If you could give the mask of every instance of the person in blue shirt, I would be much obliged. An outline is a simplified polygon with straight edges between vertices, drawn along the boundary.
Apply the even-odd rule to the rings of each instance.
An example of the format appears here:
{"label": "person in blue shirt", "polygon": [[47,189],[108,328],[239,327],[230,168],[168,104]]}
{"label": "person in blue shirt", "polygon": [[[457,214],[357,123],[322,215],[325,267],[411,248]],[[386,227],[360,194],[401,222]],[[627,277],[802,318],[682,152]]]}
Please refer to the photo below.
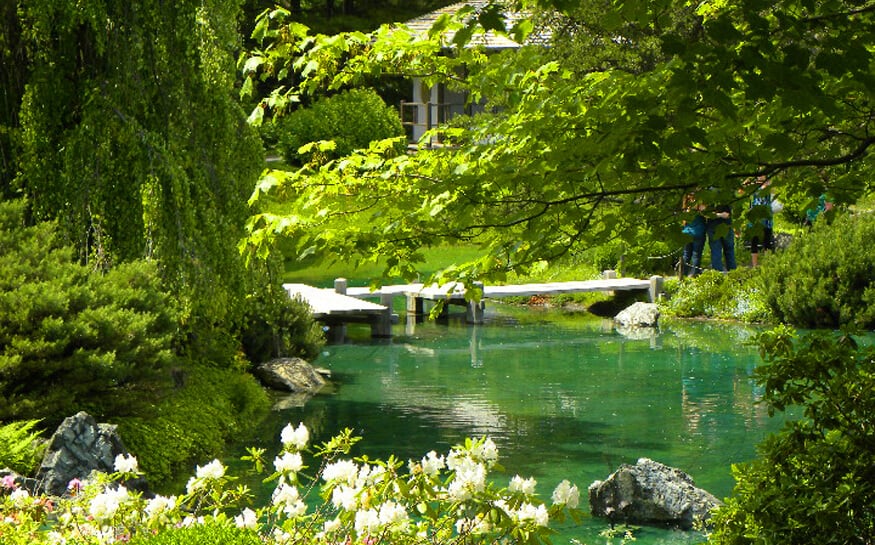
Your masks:
{"label": "person in blue shirt", "polygon": [[684,245],[681,264],[681,275],[687,277],[694,277],[702,272],[701,262],[705,244],[706,228],[706,221],[701,212],[704,206],[695,204],[693,195],[686,195],[683,200],[683,206],[684,210],[689,211],[695,209],[698,213],[692,220],[684,221],[682,232],[691,239]]}
{"label": "person in blue shirt", "polygon": [[[750,208],[762,207],[763,211],[760,215],[766,214],[759,221],[759,226],[753,232],[750,243],[751,259],[751,267],[758,267],[758,259],[760,251],[774,250],[773,222],[773,206],[775,202],[769,188],[769,181],[764,177],[759,177],[757,180],[761,185],[754,193],[751,198]],[[747,229],[752,229],[753,225],[749,223]]]}

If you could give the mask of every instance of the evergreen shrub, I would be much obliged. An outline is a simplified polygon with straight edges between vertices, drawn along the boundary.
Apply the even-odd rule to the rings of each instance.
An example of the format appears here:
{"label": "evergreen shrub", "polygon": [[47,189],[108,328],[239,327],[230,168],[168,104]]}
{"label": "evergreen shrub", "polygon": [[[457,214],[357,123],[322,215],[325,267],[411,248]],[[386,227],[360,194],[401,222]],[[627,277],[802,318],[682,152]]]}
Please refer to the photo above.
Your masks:
{"label": "evergreen shrub", "polygon": [[[375,91],[368,89],[354,89],[317,101],[310,106],[296,110],[280,121],[281,125],[278,147],[289,164],[300,164],[312,159],[311,154],[302,155],[297,151],[306,144],[323,140],[335,142],[335,149],[331,152],[325,152],[328,159],[346,156],[356,149],[367,148],[372,141],[404,136],[405,132],[397,111],[385,103]],[[398,151],[403,151],[405,145],[399,140]]]}
{"label": "evergreen shrub", "polygon": [[850,336],[820,331],[799,338],[789,327],[781,326],[760,336],[759,341],[765,363],[756,369],[755,378],[764,390],[763,400],[771,412],[802,408],[802,417],[788,422],[783,430],[770,436],[758,446],[758,457],[754,462],[733,466],[736,483],[733,493],[712,519],[715,528],[708,542],[717,545],[780,543],[859,544],[872,543],[875,535],[875,467],[872,462],[872,453],[875,449],[875,398],[871,394],[875,386],[875,347],[860,345]]}
{"label": "evergreen shrub", "polygon": [[875,328],[875,278],[872,273],[875,268],[875,254],[869,250],[875,237],[875,217],[871,214],[849,214],[836,217],[831,225],[826,222],[816,222],[812,231],[804,235],[795,237],[792,245],[784,251],[764,256],[762,264],[765,301],[779,321],[799,327],[812,328],[838,328],[847,326],[869,329]]}
{"label": "evergreen shrub", "polygon": [[54,222],[25,226],[23,201],[0,202],[0,420],[44,419],[45,426],[56,425],[66,416],[84,409],[99,418],[107,414],[125,414],[147,397],[142,394],[151,389],[151,383],[162,378],[174,357],[172,348],[178,325],[177,312],[173,299],[163,292],[156,263],[141,261],[121,265],[104,274],[85,267],[74,261],[72,249],[60,242]]}

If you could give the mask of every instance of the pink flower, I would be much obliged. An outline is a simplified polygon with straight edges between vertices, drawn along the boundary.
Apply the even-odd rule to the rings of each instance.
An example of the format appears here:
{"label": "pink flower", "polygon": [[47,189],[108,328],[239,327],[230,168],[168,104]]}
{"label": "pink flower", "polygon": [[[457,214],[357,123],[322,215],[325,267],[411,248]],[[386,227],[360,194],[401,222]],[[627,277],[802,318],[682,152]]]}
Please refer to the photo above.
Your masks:
{"label": "pink flower", "polygon": [[67,490],[71,492],[72,496],[73,495],[82,490],[83,484],[80,479],[74,478],[68,483]]}
{"label": "pink flower", "polygon": [[0,485],[4,488],[13,490],[17,489],[17,484],[16,484],[14,475],[5,475],[0,481]]}

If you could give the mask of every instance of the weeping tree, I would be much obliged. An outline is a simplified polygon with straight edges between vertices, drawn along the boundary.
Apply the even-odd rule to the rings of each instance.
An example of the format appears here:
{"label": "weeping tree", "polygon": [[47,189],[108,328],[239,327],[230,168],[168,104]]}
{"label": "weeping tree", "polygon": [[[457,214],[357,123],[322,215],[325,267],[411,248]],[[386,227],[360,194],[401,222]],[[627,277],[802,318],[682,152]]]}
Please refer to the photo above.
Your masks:
{"label": "weeping tree", "polygon": [[183,302],[186,345],[204,349],[220,340],[225,353],[232,343],[229,333],[242,324],[245,295],[262,291],[243,264],[236,247],[247,212],[246,200],[264,161],[260,141],[246,123],[233,91],[235,74],[234,55],[240,43],[236,25],[241,3],[216,0],[145,1],[101,0],[70,1],[32,0],[17,3],[21,43],[27,54],[27,85],[20,104],[20,149],[13,189],[27,197],[32,221],[56,219],[63,238],[76,249],[78,260],[96,269],[108,269],[119,263],[145,257],[159,262],[165,286]]}

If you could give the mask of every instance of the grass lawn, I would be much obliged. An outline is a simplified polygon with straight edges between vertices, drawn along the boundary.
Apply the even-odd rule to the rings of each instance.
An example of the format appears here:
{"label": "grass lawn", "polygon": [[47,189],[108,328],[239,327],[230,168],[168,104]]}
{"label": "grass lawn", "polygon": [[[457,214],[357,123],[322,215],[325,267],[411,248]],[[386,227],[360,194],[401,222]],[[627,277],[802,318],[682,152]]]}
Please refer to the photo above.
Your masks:
{"label": "grass lawn", "polygon": [[[332,287],[335,279],[340,277],[347,278],[350,286],[367,286],[371,281],[381,279],[385,261],[379,260],[375,262],[368,262],[357,267],[341,262],[336,262],[321,264],[306,263],[302,264],[294,261],[287,261],[283,281],[288,282],[305,283],[321,287]],[[471,245],[455,245],[422,250],[426,261],[420,266],[424,278],[436,271],[457,263],[469,261],[480,256],[481,252],[478,247]],[[406,283],[402,278],[380,282],[384,284],[395,283]]]}

